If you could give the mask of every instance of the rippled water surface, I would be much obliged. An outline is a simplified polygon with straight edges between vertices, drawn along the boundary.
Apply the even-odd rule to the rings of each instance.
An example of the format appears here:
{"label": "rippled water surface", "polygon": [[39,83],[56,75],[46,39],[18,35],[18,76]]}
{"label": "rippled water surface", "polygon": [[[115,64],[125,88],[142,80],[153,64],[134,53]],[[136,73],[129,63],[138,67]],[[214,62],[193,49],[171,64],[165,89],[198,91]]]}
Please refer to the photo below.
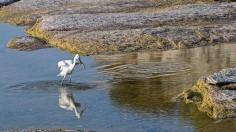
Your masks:
{"label": "rippled water surface", "polygon": [[229,130],[235,124],[235,120],[231,120],[224,123],[208,118],[205,114],[198,111],[195,105],[189,105],[179,102],[173,102],[171,99],[184,90],[192,87],[199,77],[211,74],[224,68],[236,66],[236,45],[232,44],[228,44],[182,50],[174,50],[161,52],[141,53],[136,53],[120,55],[111,55],[107,56],[103,55],[84,57],[82,59],[86,66],[86,70],[81,66],[76,67],[72,80],[73,82],[64,86],[59,85],[61,78],[55,76],[59,73],[56,63],[62,59],[72,59],[74,55],[60,50],[51,48],[28,52],[22,52],[4,47],[11,37],[27,35],[23,31],[25,27],[14,27],[7,24],[0,24],[0,109],[0,130],[22,129],[47,128],[86,129],[105,132],[106,131],[118,132],[123,131],[133,131],[137,132],[152,131],[189,131],[210,130],[207,128],[215,128],[227,125]]}

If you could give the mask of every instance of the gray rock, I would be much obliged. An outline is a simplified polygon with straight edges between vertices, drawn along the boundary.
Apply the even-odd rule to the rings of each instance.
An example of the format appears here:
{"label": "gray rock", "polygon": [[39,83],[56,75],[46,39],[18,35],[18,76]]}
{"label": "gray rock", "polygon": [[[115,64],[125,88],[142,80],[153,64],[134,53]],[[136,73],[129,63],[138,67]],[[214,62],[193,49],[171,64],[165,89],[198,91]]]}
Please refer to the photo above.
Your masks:
{"label": "gray rock", "polygon": [[32,24],[32,22],[36,22],[36,20],[45,14],[54,15],[76,14],[88,14],[99,13],[124,12],[138,10],[155,6],[155,2],[154,4],[153,1],[147,0],[131,0],[127,2],[128,1],[118,0],[100,0],[84,1],[68,0],[52,1],[42,0],[40,1],[36,0],[32,1],[26,0],[22,0],[11,5],[3,8],[2,9],[1,13],[4,15],[0,16],[0,21],[10,21],[11,23],[19,25]]}
{"label": "gray rock", "polygon": [[221,84],[221,85],[223,84],[236,83],[236,68],[227,68],[229,69],[224,69],[221,71],[217,73],[215,73],[212,75],[206,77],[206,82],[210,84]]}
{"label": "gray rock", "polygon": [[149,3],[149,6],[164,7],[168,7],[173,5],[190,4],[196,3],[201,1],[206,2],[211,2],[214,0],[177,0],[174,2],[163,0],[154,0],[156,1],[150,0],[21,0],[20,2],[14,3],[14,7],[18,9],[19,10],[26,10],[30,9],[33,10],[37,9],[56,8],[54,7],[59,8],[64,5],[66,6],[71,5],[89,5],[91,6],[104,4],[108,6],[110,5],[113,6],[118,6],[122,7],[124,5],[128,5],[133,6],[131,5],[136,5],[136,3],[141,3],[140,6],[147,5],[144,3]]}
{"label": "gray rock", "polygon": [[[167,8],[167,7],[171,9],[170,6],[174,5],[183,4],[190,4],[199,2],[199,0],[178,0],[175,2],[166,1],[160,0],[131,0],[127,1],[121,0],[22,0],[20,1],[15,3],[9,6],[2,9],[4,16],[3,20],[0,19],[1,21],[7,21],[5,20],[11,19],[11,22],[16,23],[22,19],[18,19],[18,21],[12,21],[17,17],[24,17],[28,15],[35,14],[39,15],[40,14],[49,14],[53,15],[58,14],[58,15],[73,14],[78,14],[87,13],[85,14],[101,13],[128,12],[144,12],[152,10],[155,12],[162,10],[163,8]],[[213,0],[205,0],[205,2],[208,2]],[[14,15],[19,14],[16,16]]]}
{"label": "gray rock", "polygon": [[[199,26],[193,27],[195,26],[183,27],[185,26],[173,27],[167,27],[147,28],[135,29],[119,30],[103,31],[99,31],[81,32],[76,30],[74,31],[45,31],[49,34],[53,36],[52,40],[46,36],[40,36],[45,39],[49,40],[51,44],[56,38],[57,42],[57,46],[64,45],[64,47],[67,41],[68,43],[73,40],[73,47],[79,47],[84,50],[77,51],[84,54],[93,54],[116,53],[129,52],[149,50],[155,51],[159,50],[168,49],[172,49],[187,48],[206,45],[225,42],[233,42],[236,38],[235,34],[236,32],[236,25],[229,25],[225,24],[227,25],[207,26],[203,27]],[[40,34],[44,35],[43,33],[39,33],[35,34],[34,29],[32,33],[34,35]],[[69,51],[74,51],[78,49],[72,49]],[[215,36],[214,40],[212,40],[212,36]],[[32,32],[28,30],[27,32],[31,33]],[[39,30],[36,28],[37,31],[41,31]],[[217,30],[217,32],[214,31]]]}
{"label": "gray rock", "polygon": [[92,3],[99,3],[108,2],[112,0],[20,0],[20,1],[16,3],[15,2],[13,6],[18,9],[23,10],[27,10],[31,9],[32,10],[46,8],[56,7],[57,8],[65,4],[71,4],[75,3],[75,4]]}
{"label": "gray rock", "polygon": [[[37,24],[27,31],[29,33],[47,40],[51,43],[55,43],[55,38],[58,46],[62,48],[71,45],[75,45],[76,49],[66,48],[84,54],[98,54],[117,53],[150,50],[156,50],[171,49],[186,48],[226,42],[234,42],[236,39],[235,32],[236,34],[236,25],[233,21],[236,15],[236,3],[224,3],[222,4],[209,4],[199,5],[201,4],[192,5],[176,6],[174,10],[158,12],[121,13],[110,13],[88,14],[65,14],[55,15],[48,14],[42,15]],[[207,24],[210,26],[202,26],[202,24]],[[217,24],[219,23],[226,23],[224,24]]]}
{"label": "gray rock", "polygon": [[205,21],[210,21],[219,22],[228,21],[234,17],[232,16],[236,16],[236,2],[231,4],[221,4],[191,5],[179,6],[174,10],[161,12],[131,13],[117,13],[95,14],[74,14],[46,15],[42,17],[42,21],[39,23],[41,24],[40,29],[45,30],[66,30],[64,31],[73,30],[78,30],[81,32],[85,31],[104,30],[128,29],[150,27],[155,27],[167,25],[169,26],[180,25],[187,25],[185,24],[192,25],[197,24],[198,21],[200,25]]}

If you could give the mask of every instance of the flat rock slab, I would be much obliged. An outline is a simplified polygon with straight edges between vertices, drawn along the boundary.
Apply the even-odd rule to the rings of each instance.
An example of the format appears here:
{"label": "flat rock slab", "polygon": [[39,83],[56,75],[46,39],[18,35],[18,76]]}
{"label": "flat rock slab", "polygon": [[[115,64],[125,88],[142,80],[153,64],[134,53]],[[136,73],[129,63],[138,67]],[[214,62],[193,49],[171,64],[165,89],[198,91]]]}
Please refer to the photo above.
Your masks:
{"label": "flat rock slab", "polygon": [[78,4],[85,3],[91,3],[108,2],[112,0],[21,0],[18,2],[14,3],[14,5],[13,6],[19,9],[26,10],[32,9],[31,10],[46,8],[50,8],[51,6],[51,8],[56,7],[56,8],[62,5],[67,4],[76,3],[76,4],[80,3]]}
{"label": "flat rock slab", "polygon": [[236,83],[236,68],[230,68],[228,69],[224,69],[221,71],[217,73],[214,73],[214,74],[207,77],[206,78],[206,82],[209,84],[220,84],[218,85],[222,84],[221,85],[223,84]]}
{"label": "flat rock slab", "polygon": [[43,41],[40,39],[30,36],[25,36],[21,37],[17,37],[10,40],[7,45],[8,48],[12,48],[20,51],[31,51],[45,48],[49,48],[52,46],[47,45],[45,41]]}
{"label": "flat rock slab", "polygon": [[38,28],[41,30],[48,30],[46,31],[55,30],[61,31],[78,30],[79,32],[88,31],[93,31],[98,30],[100,31],[124,29],[134,29],[148,27],[156,27],[166,25],[168,26],[192,24],[198,22],[201,24],[202,21],[209,21],[220,22],[226,20],[233,19],[234,16],[236,16],[236,2],[231,4],[219,4],[191,5],[187,5],[176,7],[176,9],[170,11],[156,12],[151,12],[129,13],[117,13],[95,14],[70,14],[50,15],[46,15],[41,18],[42,20]]}
{"label": "flat rock slab", "polygon": [[150,0],[21,0],[18,2],[14,3],[14,7],[15,7],[19,10],[26,10],[30,9],[32,10],[46,8],[51,8],[55,7],[57,8],[64,5],[68,5],[75,4],[73,5],[80,4],[90,4],[90,6],[104,4],[106,5],[121,6],[125,4],[129,4],[142,3],[142,4],[147,3],[151,3],[152,5],[163,6],[167,5],[168,6],[182,4],[191,4],[199,2],[211,2],[214,0],[177,0],[174,2],[163,0],[154,0],[156,1]]}
{"label": "flat rock slab", "polygon": [[26,30],[27,33],[38,38],[45,40],[52,45],[72,53],[78,53],[86,55],[91,54],[109,54],[146,51],[154,51],[174,49],[187,48],[225,43],[231,43],[236,42],[236,3],[218,3],[213,0],[179,0],[175,1],[155,0],[130,0],[128,1],[122,0],[39,0],[22,0],[5,7],[1,8],[0,15],[0,21],[10,22],[14,24],[21,25],[27,24],[33,26]]}
{"label": "flat rock slab", "polygon": [[[193,87],[192,89],[188,90],[186,90],[181,94],[177,97],[184,99],[186,103],[196,103],[200,111],[207,113],[210,117],[215,118],[235,118],[236,116],[236,84],[234,83],[236,78],[235,79],[236,68],[227,68],[229,69],[224,69],[221,71],[212,75],[206,77],[202,77]],[[209,83],[209,80],[213,82]]]}
{"label": "flat rock slab", "polygon": [[68,50],[73,53],[88,54],[104,54],[129,52],[146,51],[154,51],[171,49],[188,48],[225,42],[227,43],[236,41],[236,24],[233,22],[236,17],[236,3],[225,3],[221,4],[207,4],[201,5],[201,4],[177,6],[172,10],[157,12],[116,13],[76,14],[42,15],[35,25],[28,29],[27,28],[27,33],[47,40],[49,43],[54,44],[60,48]]}

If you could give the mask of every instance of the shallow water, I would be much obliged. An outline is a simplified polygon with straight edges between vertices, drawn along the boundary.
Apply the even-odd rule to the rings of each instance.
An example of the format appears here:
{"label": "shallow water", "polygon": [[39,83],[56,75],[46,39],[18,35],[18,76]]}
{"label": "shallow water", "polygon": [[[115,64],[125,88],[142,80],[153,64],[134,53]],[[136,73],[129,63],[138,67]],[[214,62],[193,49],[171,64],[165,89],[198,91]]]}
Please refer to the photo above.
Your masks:
{"label": "shallow water", "polygon": [[[217,122],[207,117],[205,114],[198,111],[195,105],[186,105],[180,102],[173,102],[172,99],[174,97],[185,89],[191,88],[199,77],[211,74],[224,68],[236,66],[236,45],[230,44],[212,46],[181,50],[175,50],[160,52],[140,53],[136,53],[120,55],[105,55],[82,57],[82,61],[86,64],[86,70],[81,66],[76,67],[72,80],[73,82],[64,86],[59,85],[61,78],[55,76],[60,72],[56,65],[57,61],[64,59],[72,59],[74,55],[60,50],[51,48],[28,52],[22,52],[11,49],[5,48],[6,43],[13,37],[26,35],[23,31],[24,27],[14,27],[7,24],[0,24],[0,109],[0,130],[22,129],[47,128],[86,129],[105,132],[108,131],[134,131],[138,132],[149,131],[195,131],[204,130],[209,126],[217,127],[226,124],[230,126],[228,122],[224,123]],[[230,124],[235,124],[234,120],[230,122],[234,122]]]}

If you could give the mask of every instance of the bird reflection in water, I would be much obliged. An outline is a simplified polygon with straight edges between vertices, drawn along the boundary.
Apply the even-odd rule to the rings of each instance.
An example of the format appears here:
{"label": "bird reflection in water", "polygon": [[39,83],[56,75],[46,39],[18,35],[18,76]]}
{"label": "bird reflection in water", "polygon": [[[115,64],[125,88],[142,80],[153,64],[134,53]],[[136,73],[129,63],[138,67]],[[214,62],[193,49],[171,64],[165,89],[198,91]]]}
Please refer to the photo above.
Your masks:
{"label": "bird reflection in water", "polygon": [[85,110],[86,108],[86,106],[80,110],[78,109],[82,106],[81,105],[79,102],[75,102],[73,97],[72,90],[68,88],[67,88],[63,87],[65,88],[60,88],[59,91],[59,106],[64,109],[74,111],[77,118],[80,119],[80,118]]}

